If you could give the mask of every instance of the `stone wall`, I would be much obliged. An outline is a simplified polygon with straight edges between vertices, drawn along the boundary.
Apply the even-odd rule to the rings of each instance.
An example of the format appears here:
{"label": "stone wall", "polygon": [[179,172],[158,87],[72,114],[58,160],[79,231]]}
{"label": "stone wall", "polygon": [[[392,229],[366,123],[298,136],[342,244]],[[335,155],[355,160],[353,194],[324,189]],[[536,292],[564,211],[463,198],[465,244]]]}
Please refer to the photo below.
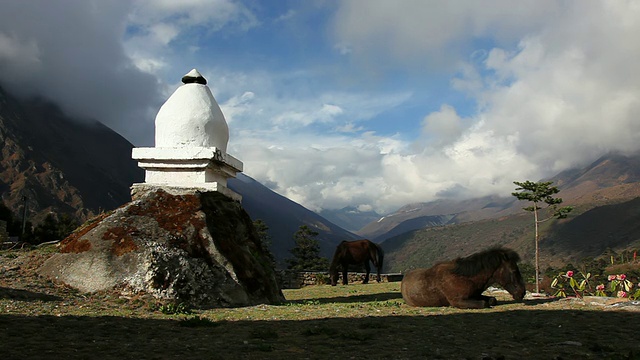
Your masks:
{"label": "stone wall", "polygon": [[[284,289],[293,289],[313,285],[326,285],[330,284],[330,277],[328,272],[301,272],[286,270],[280,270],[277,275],[280,286]],[[366,273],[354,272],[348,272],[348,283],[362,283]],[[396,273],[390,274],[381,274],[381,282],[394,282],[401,281],[402,277],[402,274]],[[376,282],[376,274],[371,272],[369,282],[371,283]],[[338,284],[342,284],[342,274],[339,274]]]}

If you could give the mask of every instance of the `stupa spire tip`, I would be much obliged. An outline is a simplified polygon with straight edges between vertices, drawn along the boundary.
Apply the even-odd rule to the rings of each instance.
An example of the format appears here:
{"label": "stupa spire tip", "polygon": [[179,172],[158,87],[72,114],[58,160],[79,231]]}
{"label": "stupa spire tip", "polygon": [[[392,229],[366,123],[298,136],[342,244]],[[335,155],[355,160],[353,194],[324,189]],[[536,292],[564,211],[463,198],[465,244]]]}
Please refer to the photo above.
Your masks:
{"label": "stupa spire tip", "polygon": [[183,76],[181,80],[185,84],[195,83],[205,85],[207,84],[207,81],[195,68]]}

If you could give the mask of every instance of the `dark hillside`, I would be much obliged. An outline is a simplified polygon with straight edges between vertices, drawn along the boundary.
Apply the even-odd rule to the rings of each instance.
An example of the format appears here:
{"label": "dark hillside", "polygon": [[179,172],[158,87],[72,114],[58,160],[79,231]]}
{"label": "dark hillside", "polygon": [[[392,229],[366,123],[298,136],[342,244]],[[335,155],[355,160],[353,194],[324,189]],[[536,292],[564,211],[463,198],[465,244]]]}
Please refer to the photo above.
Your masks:
{"label": "dark hillside", "polygon": [[279,261],[293,256],[289,251],[294,247],[293,235],[301,225],[306,225],[320,234],[316,237],[320,243],[321,255],[330,259],[337,245],[344,240],[354,240],[357,236],[332,223],[315,213],[292,201],[276,193],[249,177],[241,173],[234,179],[229,179],[229,187],[243,196],[242,205],[254,221],[259,219],[264,221],[268,227],[272,243],[272,251]]}
{"label": "dark hillside", "polygon": [[[387,271],[394,272],[403,272],[412,268],[429,267],[437,262],[471,254],[493,246],[503,245],[517,250],[525,260],[533,254],[533,227],[532,218],[525,214],[497,219],[493,219],[448,226],[434,227],[410,232],[388,239],[381,244],[385,250]],[[530,245],[525,239],[531,239]]]}
{"label": "dark hillside", "polygon": [[112,209],[130,200],[130,187],[133,182],[140,182],[145,174],[131,158],[132,144],[109,128],[94,120],[81,121],[67,117],[57,106],[41,99],[17,99],[0,89],[0,188],[2,192],[2,201],[15,213],[21,212],[23,195],[27,198],[30,219],[51,211],[58,213],[74,213],[82,218],[89,213]]}
{"label": "dark hillside", "polygon": [[600,256],[605,250],[610,249],[618,252],[627,249],[640,249],[640,197],[635,199],[619,204],[596,207],[566,222],[554,224],[544,246],[558,254],[565,254],[577,259]]}
{"label": "dark hillside", "polygon": [[[467,255],[495,245],[504,245],[517,251],[522,257],[524,262],[533,264],[535,252],[533,221],[532,213],[523,213],[497,219],[492,219],[455,225],[418,230],[388,239],[381,244],[386,251],[388,271],[401,271],[415,267],[429,267],[438,261]],[[626,202],[584,209],[577,208],[567,219],[550,221],[541,224],[540,245],[540,261],[543,269],[548,266],[559,267],[571,262],[577,263],[586,258],[596,258],[609,251],[619,253],[625,250],[640,250],[640,197]]]}

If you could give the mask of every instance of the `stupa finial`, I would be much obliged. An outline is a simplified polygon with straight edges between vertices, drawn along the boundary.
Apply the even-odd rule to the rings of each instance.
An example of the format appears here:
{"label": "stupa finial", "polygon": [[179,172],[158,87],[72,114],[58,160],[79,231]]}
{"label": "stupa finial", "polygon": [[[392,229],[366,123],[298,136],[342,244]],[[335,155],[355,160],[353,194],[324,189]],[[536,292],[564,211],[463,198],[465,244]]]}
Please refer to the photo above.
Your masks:
{"label": "stupa finial", "polygon": [[181,80],[184,84],[195,83],[205,85],[207,84],[207,80],[194,68],[188,73],[183,76]]}

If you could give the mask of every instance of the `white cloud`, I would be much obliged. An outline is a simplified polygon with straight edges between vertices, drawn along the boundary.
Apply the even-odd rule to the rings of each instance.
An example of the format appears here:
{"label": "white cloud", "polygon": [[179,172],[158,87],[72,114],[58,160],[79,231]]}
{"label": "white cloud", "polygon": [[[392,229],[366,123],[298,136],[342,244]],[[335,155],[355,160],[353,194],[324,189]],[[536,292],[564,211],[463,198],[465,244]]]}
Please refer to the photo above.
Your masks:
{"label": "white cloud", "polygon": [[40,51],[37,42],[33,39],[22,41],[17,38],[15,34],[0,32],[0,62],[9,64],[16,68],[8,70],[7,73],[18,72],[27,72],[35,70],[41,62],[40,59]]}
{"label": "white cloud", "polygon": [[453,107],[445,104],[441,106],[440,111],[429,114],[425,117],[422,124],[422,131],[423,137],[418,141],[420,146],[430,147],[439,149],[458,139],[462,133],[463,129],[463,121],[458,115]]}
{"label": "white cloud", "polygon": [[378,62],[384,65],[385,59],[421,67],[426,63],[440,67],[450,68],[457,65],[464,50],[474,39],[489,37],[498,42],[508,44],[554,20],[563,7],[561,2],[529,0],[515,2],[503,0],[476,2],[460,1],[437,1],[407,0],[400,2],[390,2],[385,0],[351,1],[339,2],[335,22],[336,44],[340,44],[339,48],[348,48],[351,52],[364,56],[361,60],[374,58]]}
{"label": "white cloud", "polygon": [[[286,49],[264,47],[252,69],[217,59],[200,68],[231,126],[230,153],[244,161],[246,173],[310,209],[352,206],[386,212],[412,202],[433,200],[442,197],[462,197],[511,193],[514,180],[536,180],[571,166],[584,164],[607,151],[636,151],[640,149],[640,64],[640,43],[634,40],[640,29],[640,4],[636,1],[488,1],[480,2],[406,0],[392,3],[386,0],[348,1],[335,2],[328,43],[307,44],[302,36]],[[132,3],[79,0],[64,7],[49,6],[49,2],[6,2],[0,15],[0,81],[23,92],[45,94],[72,113],[98,118],[140,146],[153,137],[153,119],[159,106],[177,86],[183,70],[167,82],[160,76],[204,54],[210,34],[248,36],[265,21],[241,2],[226,0],[204,1],[139,0]],[[271,21],[287,21],[287,30],[305,23],[306,12],[298,8],[277,10]],[[446,88],[431,90],[433,79],[424,75],[437,74]],[[83,86],[75,86],[80,73]],[[323,60],[320,49],[329,51]],[[302,56],[311,51],[313,59]],[[425,109],[415,116],[415,108]]]}
{"label": "white cloud", "polygon": [[136,0],[133,4],[133,8],[128,17],[127,34],[125,45],[128,54],[135,59],[135,63],[141,70],[157,74],[168,67],[170,62],[167,58],[184,58],[174,53],[173,42],[177,42],[187,35],[193,38],[183,41],[191,53],[197,53],[201,48],[200,44],[202,38],[224,29],[231,31],[243,32],[260,25],[254,14],[240,2],[229,0],[194,0],[184,1],[162,0]]}
{"label": "white cloud", "polygon": [[[533,9],[534,2],[508,7],[481,5],[487,9],[502,9],[494,12],[485,11],[472,4],[405,2],[394,11],[389,11],[387,2],[343,2],[336,21],[339,40],[358,50],[353,56],[369,56],[372,52],[386,54],[399,64],[411,64],[415,56],[430,56],[429,52],[440,51],[456,60],[460,71],[452,83],[453,87],[466,93],[477,101],[479,111],[467,118],[461,118],[454,107],[446,104],[423,119],[423,134],[408,151],[385,153],[371,174],[363,173],[361,178],[379,185],[385,192],[372,191],[369,202],[386,209],[419,199],[425,201],[443,197],[463,197],[493,194],[510,194],[514,180],[537,179],[554,174],[569,167],[583,165],[608,151],[638,151],[640,147],[640,66],[632,60],[640,56],[640,46],[633,39],[640,30],[640,8],[636,2],[546,2],[538,9]],[[471,62],[462,63],[449,46],[464,44],[471,36],[489,36],[504,47],[491,48],[486,57],[470,56]],[[512,40],[518,40],[514,47],[509,46]]]}

